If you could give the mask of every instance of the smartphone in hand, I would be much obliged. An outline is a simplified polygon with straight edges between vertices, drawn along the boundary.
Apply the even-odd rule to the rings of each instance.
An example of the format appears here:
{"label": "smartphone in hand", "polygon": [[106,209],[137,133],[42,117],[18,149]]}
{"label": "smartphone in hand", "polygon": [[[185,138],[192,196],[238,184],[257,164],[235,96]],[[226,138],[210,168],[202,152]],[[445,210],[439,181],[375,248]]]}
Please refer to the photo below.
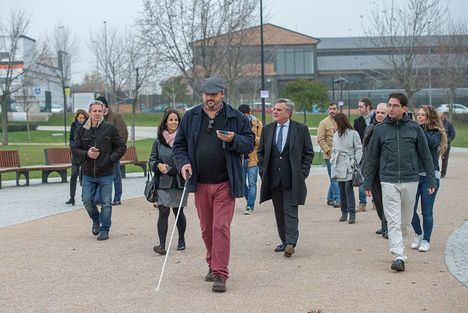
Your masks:
{"label": "smartphone in hand", "polygon": [[218,130],[221,134],[228,135],[229,131],[223,130]]}

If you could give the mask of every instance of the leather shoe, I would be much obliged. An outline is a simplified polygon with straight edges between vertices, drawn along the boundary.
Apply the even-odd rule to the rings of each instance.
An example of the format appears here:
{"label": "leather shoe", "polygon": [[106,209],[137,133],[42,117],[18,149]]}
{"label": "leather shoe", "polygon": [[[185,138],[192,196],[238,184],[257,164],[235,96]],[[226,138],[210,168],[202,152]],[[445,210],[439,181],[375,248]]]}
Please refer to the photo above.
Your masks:
{"label": "leather shoe", "polygon": [[167,252],[166,251],[164,247],[158,246],[154,246],[153,249],[154,252],[159,254],[162,255],[166,255]]}
{"label": "leather shoe", "polygon": [[219,275],[215,275],[213,284],[212,289],[213,292],[225,292],[226,290],[226,279],[223,277]]}
{"label": "leather shoe", "polygon": [[405,271],[405,265],[404,261],[400,259],[397,259],[393,261],[391,265],[391,269],[397,271]]}
{"label": "leather shoe", "polygon": [[186,246],[185,247],[185,242],[179,242],[177,246],[177,251],[181,251],[185,250]]}
{"label": "leather shoe", "polygon": [[209,268],[209,270],[206,276],[205,277],[205,281],[210,282],[214,282],[214,275],[211,268]]}
{"label": "leather shoe", "polygon": [[285,251],[286,245],[285,243],[279,245],[273,250],[276,252],[281,252]]}
{"label": "leather shoe", "polygon": [[97,240],[100,241],[108,240],[109,238],[108,232],[101,231],[101,233],[100,231],[97,237]]}
{"label": "leather shoe", "polygon": [[382,228],[379,229],[375,232],[376,234],[381,235],[383,232]]}
{"label": "leather shoe", "polygon": [[92,227],[92,233],[95,237],[96,236],[99,234],[100,223],[98,222],[93,222]]}
{"label": "leather shoe", "polygon": [[116,206],[117,205],[121,205],[121,201],[114,201],[113,200],[112,205]]}
{"label": "leather shoe", "polygon": [[72,197],[64,204],[71,204],[73,207],[75,205],[75,201],[74,197]]}
{"label": "leather shoe", "polygon": [[386,230],[382,232],[382,237],[386,239],[388,239],[388,230],[387,232]]}
{"label": "leather shoe", "polygon": [[293,244],[288,244],[285,249],[284,254],[285,257],[290,257],[295,253],[295,249]]}

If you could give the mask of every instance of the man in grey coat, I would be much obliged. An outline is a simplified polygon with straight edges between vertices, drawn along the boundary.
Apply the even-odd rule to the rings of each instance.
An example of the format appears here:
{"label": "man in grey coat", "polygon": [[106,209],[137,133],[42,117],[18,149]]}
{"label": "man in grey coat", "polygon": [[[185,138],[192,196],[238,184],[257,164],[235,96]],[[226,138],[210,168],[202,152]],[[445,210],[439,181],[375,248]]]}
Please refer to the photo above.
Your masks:
{"label": "man in grey coat", "polygon": [[282,242],[275,250],[275,252],[284,252],[284,256],[290,257],[294,254],[299,234],[298,227],[298,205],[304,205],[307,193],[305,179],[308,177],[314,154],[308,127],[291,119],[293,111],[293,103],[286,99],[278,99],[275,104],[273,114],[275,121],[266,125],[263,129],[261,136],[257,154],[258,158],[259,173],[262,180],[260,198],[260,203],[272,199],[279,236]]}
{"label": "man in grey coat", "polygon": [[367,157],[364,170],[365,176],[364,186],[367,196],[371,196],[371,186],[378,167],[379,171],[382,189],[384,213],[388,223],[388,231],[390,251],[395,257],[390,268],[397,271],[404,271],[407,258],[404,252],[404,241],[411,227],[411,222],[414,211],[415,196],[417,191],[419,179],[419,173],[418,158],[422,163],[429,181],[429,194],[433,193],[436,187],[434,167],[425,135],[418,124],[410,119],[406,113],[408,104],[407,97],[401,93],[391,93],[388,99],[388,117],[381,123],[376,126],[368,147]]}

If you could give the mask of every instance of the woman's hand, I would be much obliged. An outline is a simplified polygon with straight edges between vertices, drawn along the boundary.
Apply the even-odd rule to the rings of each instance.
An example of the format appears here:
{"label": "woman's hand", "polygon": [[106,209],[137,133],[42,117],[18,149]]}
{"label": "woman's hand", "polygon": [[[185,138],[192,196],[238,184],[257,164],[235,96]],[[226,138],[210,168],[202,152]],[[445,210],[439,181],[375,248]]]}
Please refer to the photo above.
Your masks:
{"label": "woman's hand", "polygon": [[168,171],[167,167],[168,168],[166,164],[162,163],[159,163],[157,166],[160,172],[165,175],[165,173],[166,175]]}

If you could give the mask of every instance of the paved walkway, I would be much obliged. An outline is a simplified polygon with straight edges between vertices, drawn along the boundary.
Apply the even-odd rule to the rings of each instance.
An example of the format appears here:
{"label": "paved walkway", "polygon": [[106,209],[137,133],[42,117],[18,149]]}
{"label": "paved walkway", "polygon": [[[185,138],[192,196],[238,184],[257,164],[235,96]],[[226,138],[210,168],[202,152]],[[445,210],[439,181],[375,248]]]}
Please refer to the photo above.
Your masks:
{"label": "paved walkway", "polygon": [[113,223],[110,240],[98,243],[90,233],[91,222],[79,203],[75,208],[64,206],[68,193],[68,184],[42,184],[35,182],[29,187],[7,186],[0,191],[0,216],[3,227],[0,228],[0,312],[259,312],[389,312],[398,307],[398,312],[465,312],[468,305],[468,289],[464,286],[450,272],[464,274],[468,263],[465,221],[468,217],[466,207],[466,155],[455,153],[451,157],[448,177],[442,181],[436,204],[436,221],[429,253],[408,250],[407,272],[394,274],[389,268],[391,259],[386,241],[373,233],[379,224],[374,210],[359,214],[355,225],[336,222],[340,215],[339,210],[326,206],[324,196],[327,186],[325,168],[315,167],[307,181],[309,192],[306,205],[300,207],[300,238],[296,254],[290,259],[272,251],[278,243],[271,201],[258,206],[252,216],[242,215],[245,200],[238,200],[232,226],[231,271],[227,293],[218,295],[210,291],[211,284],[202,281],[207,269],[204,260],[204,248],[191,195],[186,212],[188,223],[186,236],[187,250],[183,252],[171,251],[161,290],[157,293],[155,288],[164,258],[152,252],[152,246],[157,243],[155,227],[158,212],[140,196],[144,180],[141,176],[124,179],[124,205],[113,208]]}

